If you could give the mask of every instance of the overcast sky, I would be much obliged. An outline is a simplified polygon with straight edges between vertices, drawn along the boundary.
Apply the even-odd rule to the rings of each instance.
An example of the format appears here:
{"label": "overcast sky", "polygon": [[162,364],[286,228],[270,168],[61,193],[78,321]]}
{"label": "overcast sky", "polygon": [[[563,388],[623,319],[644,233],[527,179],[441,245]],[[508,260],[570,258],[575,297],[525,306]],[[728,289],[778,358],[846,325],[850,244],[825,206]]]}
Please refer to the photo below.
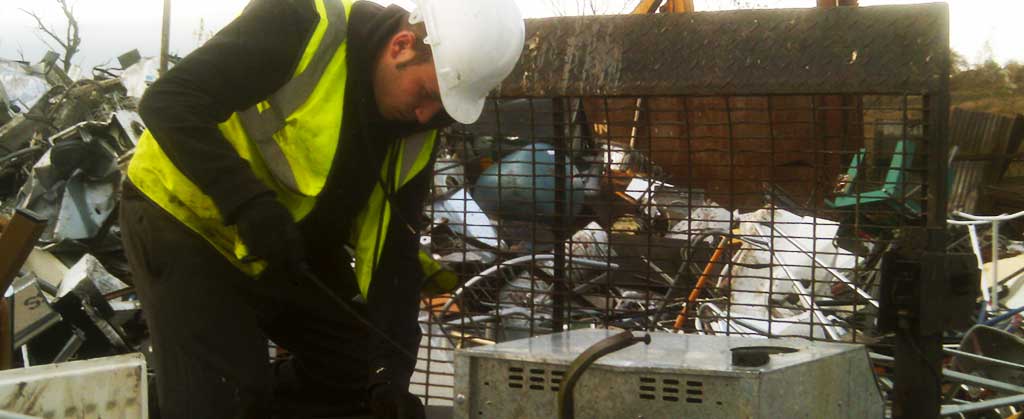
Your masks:
{"label": "overcast sky", "polygon": [[[122,53],[137,48],[146,56],[158,55],[161,25],[162,0],[68,0],[73,4],[81,26],[82,50],[75,62],[87,68],[110,61]],[[1003,64],[1009,60],[1024,61],[1024,0],[948,0],[951,12],[951,46],[970,61],[976,62],[990,55]],[[22,51],[26,60],[37,62],[46,50],[33,31],[34,22],[18,9],[33,10],[63,33],[62,16],[55,0],[0,0],[0,58],[19,59]],[[207,30],[218,30],[236,16],[248,0],[173,0],[171,50],[182,56],[198,46],[197,36],[201,22]],[[577,0],[516,0],[527,17],[544,17],[561,13],[576,14]],[[743,0],[748,3],[785,7],[811,7],[815,0]],[[594,0],[597,9],[606,12],[620,12],[624,3],[634,4],[636,0]],[[697,11],[717,10],[735,2],[728,0],[694,0]],[[860,0],[861,5],[921,3],[921,0]],[[374,0],[384,4],[395,3],[411,8],[412,0]]]}

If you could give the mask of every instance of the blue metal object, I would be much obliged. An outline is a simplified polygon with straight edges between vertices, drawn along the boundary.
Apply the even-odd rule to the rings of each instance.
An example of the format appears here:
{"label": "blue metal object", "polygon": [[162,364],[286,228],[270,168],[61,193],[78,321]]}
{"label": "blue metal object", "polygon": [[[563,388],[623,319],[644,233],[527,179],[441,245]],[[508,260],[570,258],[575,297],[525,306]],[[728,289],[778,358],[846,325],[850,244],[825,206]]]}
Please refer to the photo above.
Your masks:
{"label": "blue metal object", "polygon": [[979,322],[987,326],[993,326],[1020,313],[1024,312],[1024,307],[1019,307],[996,317],[986,320],[980,317]]}
{"label": "blue metal object", "polygon": [[[555,174],[555,149],[548,143],[534,143],[508,155],[499,162],[486,169],[481,175],[472,191],[472,195],[483,210],[504,219],[526,221],[546,221],[555,216],[556,185]],[[573,216],[581,211],[584,198],[584,190],[573,186],[571,176],[566,176],[563,185],[564,194],[561,198]],[[565,174],[573,173],[571,165],[566,164]]]}

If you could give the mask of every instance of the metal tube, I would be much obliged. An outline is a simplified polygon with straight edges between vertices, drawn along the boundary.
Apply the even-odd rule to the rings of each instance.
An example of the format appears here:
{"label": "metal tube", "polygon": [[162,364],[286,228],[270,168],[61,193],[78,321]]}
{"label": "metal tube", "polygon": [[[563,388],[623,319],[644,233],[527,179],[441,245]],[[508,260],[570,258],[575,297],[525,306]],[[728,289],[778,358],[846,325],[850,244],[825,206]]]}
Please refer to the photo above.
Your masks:
{"label": "metal tube", "polygon": [[1003,314],[983,322],[987,326],[993,326],[998,323],[1020,313],[1024,311],[1024,307],[1019,307]]}
{"label": "metal tube", "polygon": [[[441,307],[440,312],[445,314],[457,297],[466,289],[496,272],[503,267],[519,265],[528,262],[554,260],[554,255],[541,254],[543,255],[527,255],[505,261],[486,269],[476,276],[472,278],[452,293],[452,297]],[[619,265],[612,263],[601,261],[596,261],[585,259],[568,258],[566,263],[579,265],[594,268],[601,268],[618,269]]]}
{"label": "metal tube", "polygon": [[982,221],[986,222],[997,221],[1010,221],[1024,216],[1024,211],[1018,212],[1010,215],[1004,214],[997,216],[979,216],[965,213],[958,211],[954,211],[953,215],[970,220],[975,221]]}
{"label": "metal tube", "polygon": [[[554,130],[554,201],[554,215],[552,232],[554,236],[554,252],[551,297],[553,316],[553,330],[563,330],[565,323],[566,300],[565,296],[570,287],[567,283],[570,279],[566,272],[566,248],[564,244],[571,236],[568,231],[568,218],[566,214],[566,208],[571,208],[573,202],[566,203],[566,186],[569,175],[566,171],[566,149],[569,142],[566,140],[567,130],[565,112],[566,103],[564,99],[558,98],[552,100],[553,111],[552,115]],[[570,191],[569,197],[571,201],[572,196]],[[569,181],[569,188],[573,187]]]}
{"label": "metal tube", "polygon": [[998,310],[999,304],[998,290],[999,284],[998,270],[999,250],[999,221],[992,221],[992,249],[991,254],[992,271],[991,298],[991,303],[990,307],[992,311]]}
{"label": "metal tube", "polygon": [[866,299],[869,304],[876,308],[879,308],[879,303],[868,293],[860,288],[850,280],[836,270],[828,266],[822,262],[815,256],[809,252],[796,242],[782,232],[773,225],[769,225],[775,232],[785,239],[802,253],[811,258],[813,261],[842,282],[854,291]]}
{"label": "metal tube", "polygon": [[941,416],[948,416],[958,414],[992,409],[1024,403],[1024,395],[1017,395],[961,405],[943,405],[941,411]]}
{"label": "metal tube", "polygon": [[170,30],[171,8],[171,0],[164,0],[163,9],[163,20],[161,44],[160,76],[166,74],[169,66],[169,46]]}
{"label": "metal tube", "polygon": [[1024,394],[1024,387],[991,379],[986,378],[947,369],[943,369],[942,372],[945,377],[951,381],[963,383],[977,386],[992,390],[998,390],[1020,394]]}
{"label": "metal tube", "polygon": [[[976,257],[979,271],[983,270],[983,260],[980,247],[980,243],[978,238],[976,225],[968,225],[969,234],[973,251]],[[983,299],[987,304],[990,300],[990,296],[987,288],[983,284],[979,284]],[[980,318],[984,316],[984,309],[979,315]]]}
{"label": "metal tube", "polygon": [[943,348],[945,353],[953,355],[971,359],[976,361],[983,362],[1006,367],[1024,370],[1024,365],[1020,364],[984,356],[947,348]]}

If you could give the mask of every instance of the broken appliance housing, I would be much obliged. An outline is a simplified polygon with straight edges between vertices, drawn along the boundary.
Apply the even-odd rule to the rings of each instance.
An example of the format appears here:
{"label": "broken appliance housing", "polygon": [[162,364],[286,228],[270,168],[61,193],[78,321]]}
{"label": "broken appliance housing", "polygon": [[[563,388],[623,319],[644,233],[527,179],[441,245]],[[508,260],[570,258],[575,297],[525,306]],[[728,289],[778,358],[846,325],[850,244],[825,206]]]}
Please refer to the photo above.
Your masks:
{"label": "broken appliance housing", "polygon": [[[599,359],[583,373],[575,388],[575,414],[581,418],[859,418],[882,418],[884,404],[864,346],[789,339],[770,339],[653,333],[651,345],[635,345]],[[557,396],[567,369],[574,359],[593,344],[618,332],[609,330],[582,329],[458,351],[455,357],[455,418],[552,418],[558,410]],[[733,349],[747,347],[771,348],[768,362],[755,368],[733,365]]]}

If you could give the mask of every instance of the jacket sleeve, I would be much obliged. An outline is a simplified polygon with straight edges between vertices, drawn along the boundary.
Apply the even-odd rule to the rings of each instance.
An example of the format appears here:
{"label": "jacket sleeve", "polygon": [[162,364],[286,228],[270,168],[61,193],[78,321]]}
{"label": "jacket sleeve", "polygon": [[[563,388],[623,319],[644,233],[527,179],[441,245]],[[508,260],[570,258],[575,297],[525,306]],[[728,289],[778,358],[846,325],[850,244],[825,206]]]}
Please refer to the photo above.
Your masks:
{"label": "jacket sleeve", "polygon": [[422,229],[422,212],[429,190],[433,164],[433,158],[431,163],[402,189],[396,198],[398,209],[392,218],[377,274],[371,283],[368,295],[368,309],[371,322],[387,334],[403,348],[405,355],[393,344],[376,335],[372,339],[373,356],[371,360],[370,385],[391,382],[404,388],[408,386],[416,361],[407,355],[416,355],[419,346],[421,333],[418,321],[420,294],[424,276],[418,260],[419,242],[419,233]]}
{"label": "jacket sleeve", "polygon": [[253,0],[241,15],[201,47],[190,54],[149,88],[140,103],[139,112],[160,147],[178,169],[212,199],[229,225],[239,206],[255,197],[273,192],[256,178],[246,161],[240,157],[216,126],[225,121],[235,112],[249,108],[272,94],[287,82],[301,54],[317,18],[308,1]]}

